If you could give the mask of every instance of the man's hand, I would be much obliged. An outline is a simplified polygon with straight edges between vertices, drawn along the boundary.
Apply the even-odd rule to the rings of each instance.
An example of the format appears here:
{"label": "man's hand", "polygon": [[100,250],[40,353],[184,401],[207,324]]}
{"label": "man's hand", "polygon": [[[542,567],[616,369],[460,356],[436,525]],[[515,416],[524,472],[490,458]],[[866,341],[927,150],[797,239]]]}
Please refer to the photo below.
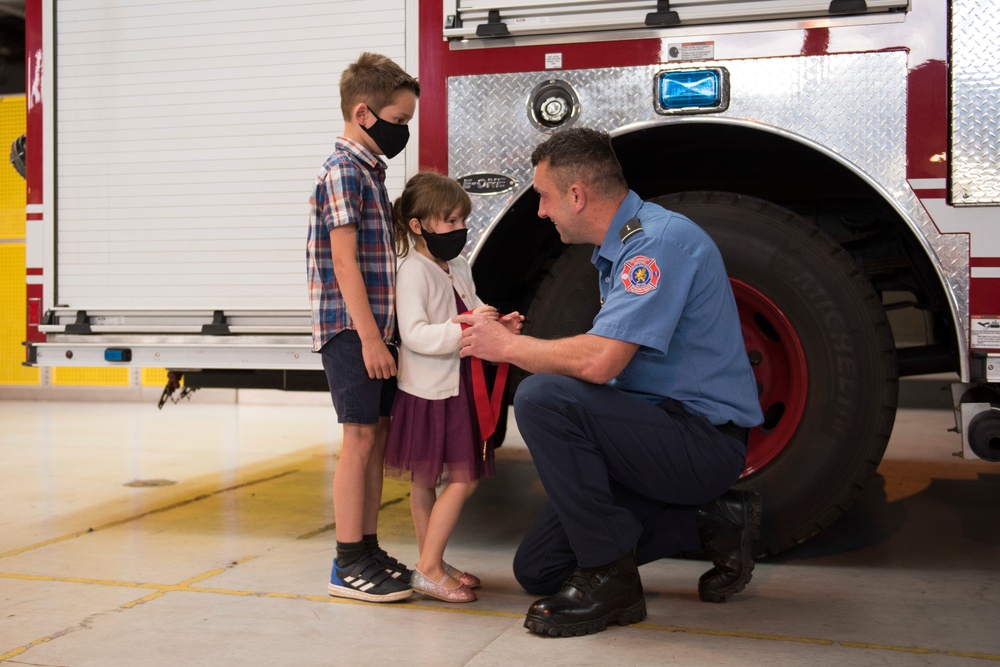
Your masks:
{"label": "man's hand", "polygon": [[386,344],[379,337],[368,342],[362,341],[362,355],[369,377],[373,379],[389,379],[397,374],[396,363]]}
{"label": "man's hand", "polygon": [[541,339],[530,336],[518,336],[504,324],[510,324],[519,329],[523,318],[519,315],[507,322],[486,320],[473,314],[464,314],[453,318],[453,322],[470,325],[462,331],[461,358],[472,356],[491,362],[508,362],[530,373],[550,373],[564,375],[597,384],[604,384],[620,374],[639,348],[637,344],[587,333],[559,339]]}
{"label": "man's hand", "polygon": [[506,344],[515,334],[508,329],[506,325],[496,320],[492,320],[473,314],[462,314],[452,319],[453,322],[470,325],[462,330],[462,346],[460,352],[460,357],[474,356],[487,361],[500,362],[509,360],[504,358]]}

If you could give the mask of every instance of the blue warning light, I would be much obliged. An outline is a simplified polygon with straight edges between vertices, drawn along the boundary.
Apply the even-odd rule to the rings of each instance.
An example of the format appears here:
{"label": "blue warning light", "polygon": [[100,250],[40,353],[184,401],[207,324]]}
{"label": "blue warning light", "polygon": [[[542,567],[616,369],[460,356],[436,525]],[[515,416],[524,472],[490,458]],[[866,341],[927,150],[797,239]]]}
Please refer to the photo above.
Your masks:
{"label": "blue warning light", "polygon": [[729,98],[729,87],[728,72],[722,68],[702,68],[691,70],[667,70],[659,72],[656,76],[656,107],[658,112],[662,114],[693,113],[702,113],[725,110],[728,106]]}

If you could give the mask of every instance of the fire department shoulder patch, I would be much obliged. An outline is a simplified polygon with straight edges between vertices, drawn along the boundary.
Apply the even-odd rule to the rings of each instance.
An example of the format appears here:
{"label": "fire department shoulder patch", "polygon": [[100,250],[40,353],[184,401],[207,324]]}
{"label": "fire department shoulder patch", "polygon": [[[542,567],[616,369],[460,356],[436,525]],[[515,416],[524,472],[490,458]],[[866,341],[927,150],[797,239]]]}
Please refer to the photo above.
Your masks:
{"label": "fire department shoulder patch", "polygon": [[656,289],[660,276],[660,272],[655,259],[638,255],[625,262],[621,275],[621,279],[627,291],[642,295]]}

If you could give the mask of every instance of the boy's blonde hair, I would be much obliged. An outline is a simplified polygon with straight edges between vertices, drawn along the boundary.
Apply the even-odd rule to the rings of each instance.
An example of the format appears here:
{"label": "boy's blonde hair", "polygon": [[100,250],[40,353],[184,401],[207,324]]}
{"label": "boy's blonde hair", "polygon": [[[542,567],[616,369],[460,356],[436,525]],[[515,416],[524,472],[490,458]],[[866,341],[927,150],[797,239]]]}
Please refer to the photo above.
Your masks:
{"label": "boy's blonde hair", "polygon": [[341,108],[345,120],[350,120],[352,109],[359,103],[364,103],[370,106],[373,112],[378,113],[384,107],[392,103],[397,93],[404,90],[412,91],[417,98],[420,94],[420,86],[416,79],[408,74],[395,62],[383,55],[365,52],[353,63],[346,68],[341,77],[340,85]]}
{"label": "boy's blonde hair", "polygon": [[457,208],[464,218],[470,214],[472,206],[470,197],[457,181],[437,172],[427,170],[419,172],[408,181],[401,195],[395,201],[393,207],[393,216],[397,256],[404,257],[409,251],[411,245],[409,220],[416,218],[421,221],[436,218],[445,219]]}

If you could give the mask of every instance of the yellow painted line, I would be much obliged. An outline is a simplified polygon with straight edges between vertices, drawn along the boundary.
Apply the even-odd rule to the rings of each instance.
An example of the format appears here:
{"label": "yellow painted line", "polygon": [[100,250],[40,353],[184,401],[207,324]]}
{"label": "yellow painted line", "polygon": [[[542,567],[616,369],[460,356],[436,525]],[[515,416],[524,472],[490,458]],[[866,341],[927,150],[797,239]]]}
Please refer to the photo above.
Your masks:
{"label": "yellow painted line", "polygon": [[142,519],[148,516],[165,512],[208,499],[217,495],[242,488],[275,480],[285,476],[299,472],[298,470],[289,470],[278,474],[238,484],[211,492],[203,494],[142,513],[106,523],[94,528],[89,528],[27,546],[0,553],[0,559],[16,555],[75,538],[88,534],[119,526]]}
{"label": "yellow painted line", "polygon": [[167,592],[161,590],[138,599],[122,604],[120,608],[129,609],[139,605],[163,596]]}
{"label": "yellow painted line", "polygon": [[141,583],[115,580],[108,580],[78,577],[60,577],[45,575],[38,575],[7,573],[0,572],[0,578],[28,581],[39,581],[69,583],[76,583],[114,587],[147,588],[159,589],[162,585],[156,584]]}
{"label": "yellow painted line", "polygon": [[32,642],[24,646],[13,649],[4,654],[0,654],[0,661],[3,661],[21,654],[33,647],[50,641],[54,638],[48,637],[43,637]]}
{"label": "yellow painted line", "polygon": [[789,636],[760,633],[693,628],[675,626],[640,623],[631,627],[658,631],[748,639],[800,643],[824,646],[837,646],[845,648],[897,652],[924,655],[944,655],[954,657],[963,657],[994,661],[1000,661],[1000,654],[994,654],[941,650],[931,648],[890,645],[804,637]]}
{"label": "yellow painted line", "polygon": [[[227,568],[216,568],[175,584],[162,584],[68,577],[33,575],[0,572],[0,578],[34,581],[44,581],[153,589],[152,593],[122,605],[125,610],[173,592],[299,600],[322,603],[371,605],[371,603],[345,598],[317,595],[202,587],[190,585],[225,572]],[[892,645],[810,637],[803,637],[739,631],[731,631],[645,623],[629,626],[639,630],[766,641],[789,642],[821,646],[923,655],[937,655],[1000,662],[1000,654],[944,650],[925,647]],[[413,612],[422,611],[472,616],[519,619],[524,613],[460,606],[444,606],[416,602],[412,599],[393,603],[386,603],[389,607]],[[52,637],[46,637],[0,655],[0,661],[18,655],[33,646],[50,641]],[[246,562],[254,557],[247,557],[233,563],[238,564]]]}
{"label": "yellow painted line", "polygon": [[[120,606],[126,609],[134,607],[162,596],[169,592],[185,592],[189,591],[200,592],[216,592],[212,589],[202,589],[190,587],[190,583],[194,583],[224,573],[227,568],[218,568],[185,580],[175,585],[165,585],[159,586],[157,591],[141,598],[122,605]],[[251,558],[244,558],[237,562],[245,562]],[[240,594],[234,591],[229,594]],[[252,595],[253,593],[247,592],[246,595]]]}
{"label": "yellow painted line", "polygon": [[943,651],[942,654],[953,657],[959,657],[984,660],[996,661],[1000,661],[1000,656],[991,654],[972,652],[950,651]]}
{"label": "yellow painted line", "polygon": [[[315,530],[310,531],[298,536],[296,539],[305,540],[330,531],[335,529],[336,525],[334,522]],[[379,507],[380,511],[405,500],[409,494],[407,493],[401,496],[393,498],[382,503]]]}

